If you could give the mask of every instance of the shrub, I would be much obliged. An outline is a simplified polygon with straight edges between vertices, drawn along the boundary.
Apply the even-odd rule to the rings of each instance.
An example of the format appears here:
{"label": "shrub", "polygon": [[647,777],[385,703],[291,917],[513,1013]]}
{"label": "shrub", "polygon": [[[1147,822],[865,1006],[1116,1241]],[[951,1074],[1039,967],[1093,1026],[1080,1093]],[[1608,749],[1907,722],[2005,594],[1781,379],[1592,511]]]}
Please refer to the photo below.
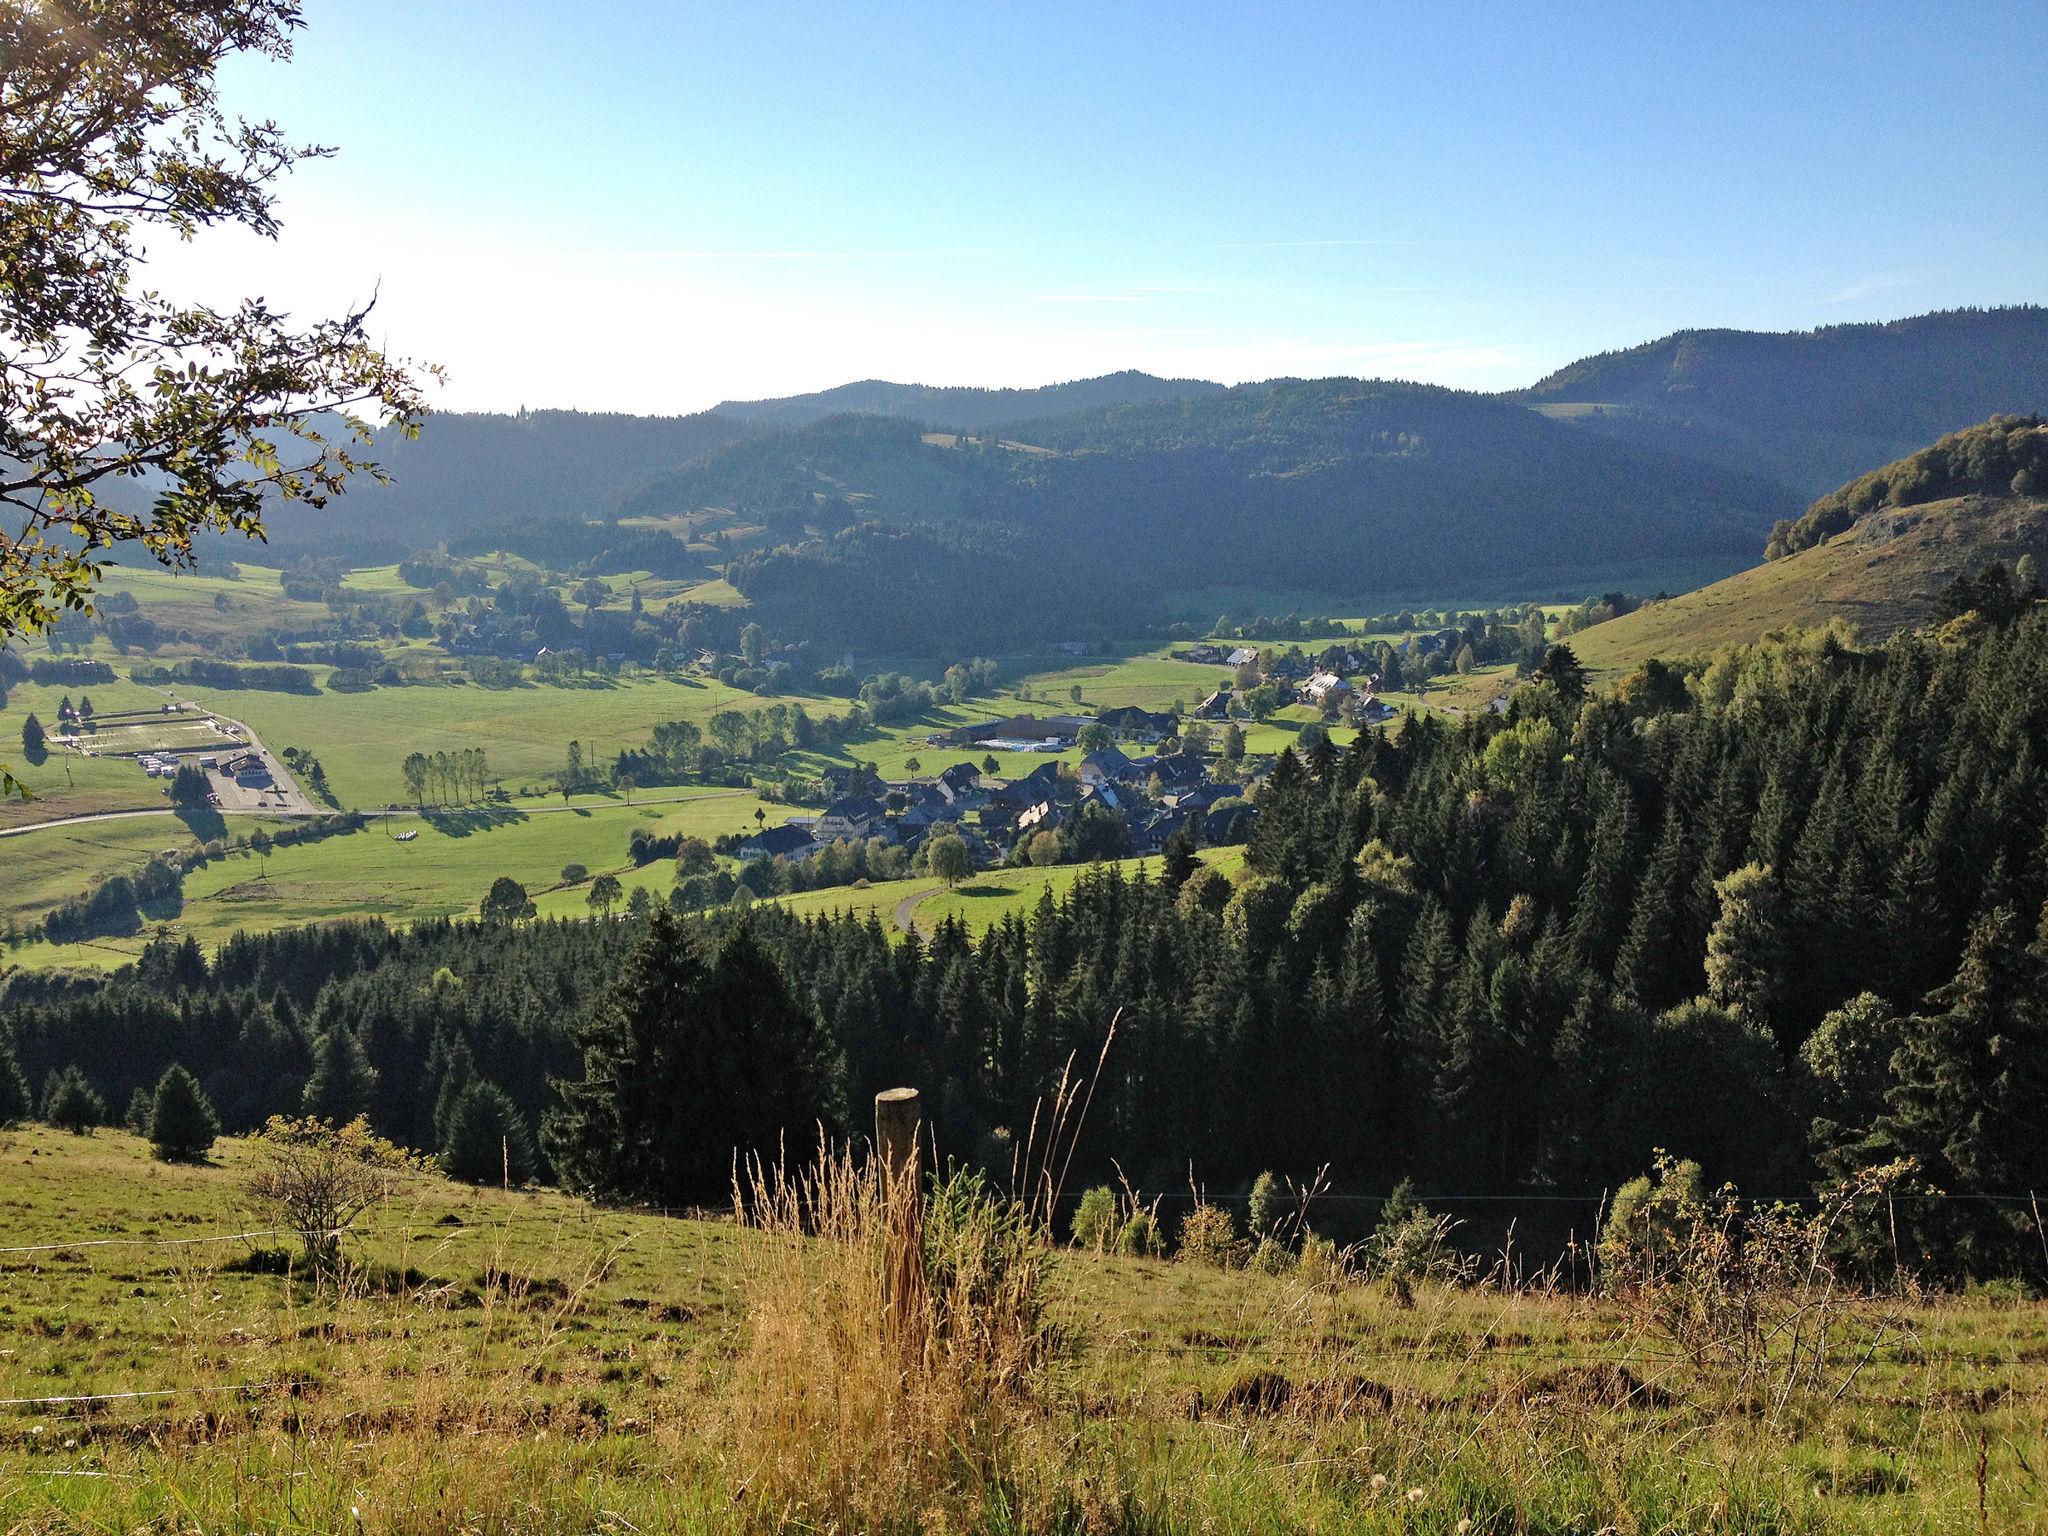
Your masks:
{"label": "shrub", "polygon": [[1255,1180],[1248,1198],[1247,1213],[1247,1230],[1251,1239],[1260,1243],[1274,1235],[1282,1212],[1283,1191],[1280,1183],[1270,1171],[1262,1171]]}
{"label": "shrub", "polygon": [[1155,1214],[1148,1210],[1136,1210],[1123,1223],[1117,1235],[1117,1252],[1129,1257],[1159,1257],[1163,1255],[1165,1245]]}
{"label": "shrub", "polygon": [[1283,1243],[1271,1235],[1260,1238],[1250,1257],[1249,1268],[1270,1276],[1282,1275],[1292,1269],[1296,1261],[1294,1253]]}
{"label": "shrub", "polygon": [[103,1100],[93,1089],[76,1064],[52,1072],[46,1082],[43,1099],[42,1118],[48,1125],[83,1135],[107,1120],[107,1111]]}
{"label": "shrub", "polygon": [[146,1133],[157,1158],[168,1161],[192,1161],[203,1157],[219,1134],[219,1123],[215,1111],[195,1078],[180,1065],[174,1064],[166,1070],[155,1091]]}
{"label": "shrub", "polygon": [[1639,1176],[1619,1187],[1601,1233],[1600,1258],[1610,1284],[1624,1286],[1642,1283],[1663,1277],[1692,1236],[1691,1228],[1705,1210],[1702,1170],[1696,1161],[1674,1161],[1659,1152],[1653,1174]]}
{"label": "shrub", "polygon": [[1234,1216],[1228,1208],[1199,1200],[1182,1220],[1179,1237],[1178,1257],[1185,1262],[1203,1264],[1225,1269],[1238,1267],[1244,1260],[1244,1249],[1236,1234]]}
{"label": "shrub", "polygon": [[1083,1193],[1071,1221],[1070,1238],[1074,1246],[1105,1253],[1120,1233],[1122,1223],[1115,1192],[1107,1185],[1092,1187]]}
{"label": "shrub", "polygon": [[1410,1179],[1399,1183],[1382,1208],[1378,1223],[1365,1248],[1365,1266],[1368,1276],[1387,1287],[1400,1306],[1412,1305],[1414,1285],[1427,1279],[1460,1280],[1468,1267],[1449,1243],[1452,1220],[1432,1213],[1416,1199]]}
{"label": "shrub", "polygon": [[317,1273],[331,1273],[339,1266],[342,1239],[358,1217],[388,1197],[402,1174],[421,1169],[421,1161],[374,1134],[360,1116],[339,1127],[314,1118],[292,1119],[273,1116],[256,1138],[256,1165],[247,1181],[248,1194],[279,1226],[298,1232],[308,1262]]}

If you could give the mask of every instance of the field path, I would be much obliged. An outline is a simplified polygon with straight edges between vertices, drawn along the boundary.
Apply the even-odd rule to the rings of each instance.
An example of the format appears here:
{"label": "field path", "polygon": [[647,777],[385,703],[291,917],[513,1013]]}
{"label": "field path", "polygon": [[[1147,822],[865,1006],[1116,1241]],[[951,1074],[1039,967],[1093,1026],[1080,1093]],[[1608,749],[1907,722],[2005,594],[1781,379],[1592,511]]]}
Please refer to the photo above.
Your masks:
{"label": "field path", "polygon": [[937,892],[940,887],[935,884],[908,894],[897,903],[892,914],[892,922],[900,933],[908,934],[914,931],[914,910],[918,904]]}
{"label": "field path", "polygon": [[[1,828],[0,837],[9,837],[58,828],[140,817],[176,815],[170,806],[87,813]],[[671,804],[744,795],[750,791],[728,788],[720,788],[663,797],[644,797],[624,804],[634,807]],[[588,812],[596,808],[586,805],[571,804],[523,807],[513,806],[523,816]],[[233,814],[265,815],[277,819],[300,819],[341,813],[322,810],[281,812],[232,809]],[[364,810],[359,813],[368,820],[418,815],[414,808]],[[921,899],[931,891],[916,893],[914,899]]]}

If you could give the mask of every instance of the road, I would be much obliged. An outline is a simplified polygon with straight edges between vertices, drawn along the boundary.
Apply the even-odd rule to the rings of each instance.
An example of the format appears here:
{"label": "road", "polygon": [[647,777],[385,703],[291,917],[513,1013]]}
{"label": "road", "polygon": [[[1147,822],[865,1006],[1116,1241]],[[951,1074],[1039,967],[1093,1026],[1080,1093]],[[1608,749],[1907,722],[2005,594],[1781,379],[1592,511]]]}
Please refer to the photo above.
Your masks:
{"label": "road", "polygon": [[[57,828],[143,817],[176,815],[175,809],[167,806],[80,814],[0,829],[1,838]],[[481,806],[448,808],[457,811],[508,808],[523,816],[588,812],[602,808],[584,804],[526,806],[486,803]],[[626,803],[634,807],[682,803],[705,799],[743,796],[750,791],[726,788],[662,797],[645,797]],[[296,819],[337,813],[317,809],[282,812],[273,809],[246,813],[268,816],[277,819]],[[368,809],[358,812],[368,820],[420,815],[415,808]]]}
{"label": "road", "polygon": [[892,914],[892,921],[898,932],[908,935],[913,931],[915,907],[939,889],[936,884],[908,894],[897,903]]}

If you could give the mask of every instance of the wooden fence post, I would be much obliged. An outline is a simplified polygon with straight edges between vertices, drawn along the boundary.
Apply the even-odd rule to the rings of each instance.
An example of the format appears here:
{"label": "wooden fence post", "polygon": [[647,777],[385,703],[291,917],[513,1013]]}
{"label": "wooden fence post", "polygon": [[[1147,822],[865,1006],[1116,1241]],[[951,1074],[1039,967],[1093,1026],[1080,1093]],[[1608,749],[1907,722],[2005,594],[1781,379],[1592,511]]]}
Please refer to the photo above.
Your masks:
{"label": "wooden fence post", "polygon": [[887,1242],[883,1280],[887,1327],[899,1340],[912,1341],[921,1315],[926,1283],[922,1226],[921,1169],[921,1097],[915,1088],[894,1088],[877,1094],[875,1102],[876,1147],[882,1163],[881,1175],[887,1211]]}

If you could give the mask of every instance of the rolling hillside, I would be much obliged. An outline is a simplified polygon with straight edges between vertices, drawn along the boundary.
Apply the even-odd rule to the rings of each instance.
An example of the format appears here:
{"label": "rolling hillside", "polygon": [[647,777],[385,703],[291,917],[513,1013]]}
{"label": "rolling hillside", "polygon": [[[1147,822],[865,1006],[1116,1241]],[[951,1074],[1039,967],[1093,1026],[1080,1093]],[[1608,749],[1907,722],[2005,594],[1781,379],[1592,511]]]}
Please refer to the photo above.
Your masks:
{"label": "rolling hillside", "polygon": [[1583,663],[1597,672],[1619,674],[1650,658],[1701,655],[1793,625],[1816,627],[1838,618],[1853,624],[1863,639],[1877,641],[1928,619],[1943,588],[1958,575],[1974,575],[1993,560],[2013,567],[2024,554],[2048,564],[2048,498],[1967,496],[1873,514],[1824,543],[1583,631],[1570,642]]}
{"label": "rolling hillside", "polygon": [[1132,404],[1017,423],[999,440],[926,432],[913,422],[849,415],[732,445],[649,481],[621,503],[622,514],[662,518],[710,507],[751,507],[771,530],[762,550],[735,559],[726,575],[774,620],[802,618],[815,633],[869,647],[901,645],[916,626],[977,646],[1128,628],[1132,618],[1214,618],[1214,590],[1338,601],[1363,594],[1579,592],[1618,582],[1707,580],[1750,559],[1792,498],[1768,482],[1577,432],[1506,401],[1414,384],[1335,379],[1244,386],[1188,400]]}
{"label": "rolling hillside", "polygon": [[1810,498],[1930,441],[1995,413],[2048,409],[2048,308],[2031,305],[1935,313],[1884,323],[1831,326],[1805,332],[1684,331],[1632,348],[1581,359],[1512,397],[1599,434],[1773,477]]}

